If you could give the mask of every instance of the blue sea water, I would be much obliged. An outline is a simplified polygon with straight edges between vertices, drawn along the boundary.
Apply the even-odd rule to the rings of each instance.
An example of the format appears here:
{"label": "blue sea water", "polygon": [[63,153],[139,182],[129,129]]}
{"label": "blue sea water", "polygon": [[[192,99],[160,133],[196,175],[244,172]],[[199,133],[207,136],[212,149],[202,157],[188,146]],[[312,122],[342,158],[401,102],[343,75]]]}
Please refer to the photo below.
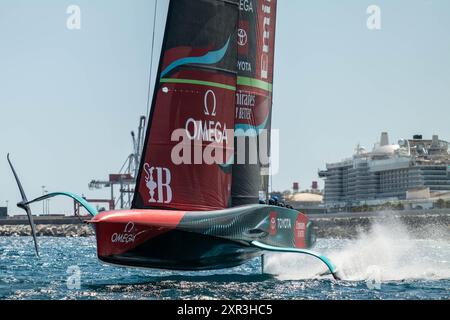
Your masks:
{"label": "blue sea water", "polygon": [[371,233],[354,240],[319,239],[316,250],[327,253],[334,261],[345,279],[341,281],[335,281],[329,276],[318,276],[325,270],[321,264],[311,258],[287,254],[266,256],[265,270],[274,275],[261,275],[260,258],[238,268],[213,272],[183,273],[115,267],[101,263],[96,258],[95,238],[40,238],[41,257],[36,259],[31,237],[0,237],[0,299],[63,299],[200,299],[372,299],[450,299],[450,241],[440,239],[413,239],[407,234],[400,238],[397,230],[381,227]]}

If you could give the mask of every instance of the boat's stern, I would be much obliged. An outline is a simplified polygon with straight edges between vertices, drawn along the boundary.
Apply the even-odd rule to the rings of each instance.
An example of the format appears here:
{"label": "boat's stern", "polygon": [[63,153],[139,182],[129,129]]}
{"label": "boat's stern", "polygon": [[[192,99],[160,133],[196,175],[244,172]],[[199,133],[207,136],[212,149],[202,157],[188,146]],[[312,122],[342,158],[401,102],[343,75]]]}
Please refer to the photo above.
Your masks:
{"label": "boat's stern", "polygon": [[97,242],[97,250],[99,259],[111,262],[117,256],[125,255],[150,240],[162,235],[175,229],[180,222],[185,213],[177,211],[172,212],[152,210],[130,210],[124,211],[105,212],[98,215],[88,222],[95,227]]}

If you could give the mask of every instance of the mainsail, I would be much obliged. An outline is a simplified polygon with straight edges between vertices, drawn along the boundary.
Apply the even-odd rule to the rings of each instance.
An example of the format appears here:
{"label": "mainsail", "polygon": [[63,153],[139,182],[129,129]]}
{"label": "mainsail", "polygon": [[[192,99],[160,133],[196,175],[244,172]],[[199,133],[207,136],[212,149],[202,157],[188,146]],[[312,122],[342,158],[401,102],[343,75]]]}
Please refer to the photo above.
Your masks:
{"label": "mainsail", "polygon": [[[270,133],[271,126],[276,0],[170,0],[162,50],[143,156],[141,161],[133,205],[136,209],[164,209],[210,211],[248,204],[258,203],[260,190],[266,190],[264,175],[269,164],[262,161],[270,151]],[[207,156],[214,158],[212,163]],[[245,148],[241,148],[244,140]]]}
{"label": "mainsail", "polygon": [[[238,49],[238,80],[237,78],[235,132],[236,140],[235,161],[233,167],[232,205],[237,206],[258,203],[260,191],[267,193],[268,187],[268,174],[270,150],[270,138],[272,107],[272,93],[275,41],[275,32],[277,0],[240,0],[239,6]],[[240,148],[240,143],[246,145]],[[246,154],[241,154],[244,148]]]}
{"label": "mainsail", "polygon": [[[229,207],[231,203],[231,192],[232,174],[225,164],[233,154],[233,132],[234,128],[237,54],[236,37],[238,18],[238,2],[227,0],[171,0],[169,9],[149,124],[147,130],[145,147],[141,161],[133,204],[133,208],[146,209],[151,208],[196,211],[218,210]],[[212,155],[223,160],[211,165],[204,156],[213,145]]]}

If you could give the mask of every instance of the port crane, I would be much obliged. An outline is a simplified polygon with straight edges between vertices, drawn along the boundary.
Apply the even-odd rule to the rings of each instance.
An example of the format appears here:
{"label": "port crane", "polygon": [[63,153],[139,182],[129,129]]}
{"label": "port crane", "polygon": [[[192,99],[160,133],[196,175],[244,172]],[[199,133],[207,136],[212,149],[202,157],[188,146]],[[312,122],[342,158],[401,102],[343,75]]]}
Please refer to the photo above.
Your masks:
{"label": "port crane", "polygon": [[[110,199],[85,199],[91,203],[101,203],[108,204],[110,210],[130,208],[134,192],[134,188],[139,168],[140,161],[144,143],[145,136],[146,118],[145,116],[141,116],[139,123],[137,134],[133,131],[131,133],[133,147],[133,151],[126,159],[118,173],[110,174],[108,180],[92,180],[89,184],[89,190],[97,190],[105,188],[110,188]],[[79,215],[80,211],[80,204],[75,201],[74,206],[75,215]],[[118,189],[119,194],[118,198],[114,197]]]}

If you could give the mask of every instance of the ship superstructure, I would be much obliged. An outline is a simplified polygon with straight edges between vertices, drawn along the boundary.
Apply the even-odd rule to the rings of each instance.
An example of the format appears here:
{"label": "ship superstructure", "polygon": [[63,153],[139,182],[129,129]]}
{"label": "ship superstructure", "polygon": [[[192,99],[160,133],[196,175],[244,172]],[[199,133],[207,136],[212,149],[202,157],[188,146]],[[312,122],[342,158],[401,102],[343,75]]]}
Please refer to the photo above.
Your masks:
{"label": "ship superstructure", "polygon": [[413,195],[422,194],[424,198],[450,192],[450,159],[449,142],[442,140],[435,134],[430,141],[423,138],[420,134],[410,139],[402,139],[396,144],[390,144],[388,133],[382,133],[380,142],[375,145],[372,151],[367,151],[364,147],[358,146],[352,158],[335,163],[327,164],[326,170],[319,172],[319,176],[325,179],[325,193],[324,202],[328,208],[334,208],[353,207],[363,205],[375,205],[390,201],[407,200]]}

